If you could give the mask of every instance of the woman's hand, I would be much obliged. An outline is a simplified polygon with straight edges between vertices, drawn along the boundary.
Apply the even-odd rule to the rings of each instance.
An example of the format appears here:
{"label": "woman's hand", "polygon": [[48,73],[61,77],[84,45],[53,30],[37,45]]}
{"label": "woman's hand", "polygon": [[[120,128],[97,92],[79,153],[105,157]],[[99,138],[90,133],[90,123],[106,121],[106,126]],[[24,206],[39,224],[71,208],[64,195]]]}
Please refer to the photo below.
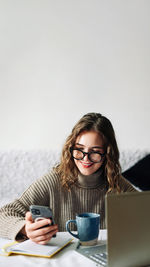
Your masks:
{"label": "woman's hand", "polygon": [[[44,219],[34,222],[33,221],[32,217],[30,212],[27,212],[26,215],[25,219],[26,221],[25,228],[24,228],[26,236],[34,242],[40,244],[46,244],[53,236],[54,235],[58,232],[58,227],[55,223],[55,225],[46,226],[49,224],[51,224],[51,220],[49,219]],[[41,228],[42,227],[44,228]]]}

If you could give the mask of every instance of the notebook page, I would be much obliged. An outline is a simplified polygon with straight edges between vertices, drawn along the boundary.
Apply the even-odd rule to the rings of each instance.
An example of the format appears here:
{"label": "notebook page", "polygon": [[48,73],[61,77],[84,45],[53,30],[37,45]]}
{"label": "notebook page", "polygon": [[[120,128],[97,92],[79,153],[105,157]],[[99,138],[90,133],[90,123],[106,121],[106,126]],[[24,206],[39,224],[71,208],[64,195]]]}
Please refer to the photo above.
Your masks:
{"label": "notebook page", "polygon": [[57,235],[54,239],[53,237],[46,245],[35,244],[37,243],[30,241],[32,240],[27,240],[21,243],[16,244],[10,247],[8,247],[7,251],[10,252],[10,251],[12,252],[25,253],[35,255],[43,255],[48,256],[52,254],[61,248],[70,241],[73,239],[67,236],[62,236],[57,233]]}

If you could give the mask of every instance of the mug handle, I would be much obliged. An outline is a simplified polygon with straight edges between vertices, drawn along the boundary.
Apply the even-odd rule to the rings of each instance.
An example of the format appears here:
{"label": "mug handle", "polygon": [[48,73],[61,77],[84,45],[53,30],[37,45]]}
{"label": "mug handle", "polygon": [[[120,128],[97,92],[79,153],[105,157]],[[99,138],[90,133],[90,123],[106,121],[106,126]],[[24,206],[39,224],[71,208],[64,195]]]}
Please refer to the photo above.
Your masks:
{"label": "mug handle", "polygon": [[78,236],[78,234],[75,234],[70,231],[69,224],[72,222],[76,224],[76,220],[68,220],[66,223],[66,229],[70,234],[76,238],[80,238]]}

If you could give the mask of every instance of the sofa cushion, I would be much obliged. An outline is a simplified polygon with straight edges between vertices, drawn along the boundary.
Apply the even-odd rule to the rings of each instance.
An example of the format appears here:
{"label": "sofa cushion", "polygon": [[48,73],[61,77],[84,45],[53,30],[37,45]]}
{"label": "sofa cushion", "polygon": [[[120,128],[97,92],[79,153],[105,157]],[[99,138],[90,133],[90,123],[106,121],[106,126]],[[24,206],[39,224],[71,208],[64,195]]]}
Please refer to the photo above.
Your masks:
{"label": "sofa cushion", "polygon": [[122,175],[134,185],[144,191],[146,190],[150,190],[150,154],[144,157],[144,158],[140,160],[134,165],[127,170],[122,173]]}

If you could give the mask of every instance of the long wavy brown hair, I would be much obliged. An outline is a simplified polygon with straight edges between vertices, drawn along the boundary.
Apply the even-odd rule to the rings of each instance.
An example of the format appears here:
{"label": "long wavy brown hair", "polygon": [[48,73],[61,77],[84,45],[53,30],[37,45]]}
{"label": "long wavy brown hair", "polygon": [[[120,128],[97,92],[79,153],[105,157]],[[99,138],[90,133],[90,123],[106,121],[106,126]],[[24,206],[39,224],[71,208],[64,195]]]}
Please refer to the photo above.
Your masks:
{"label": "long wavy brown hair", "polygon": [[71,186],[77,181],[78,173],[79,172],[75,164],[70,151],[70,148],[75,145],[76,139],[79,134],[84,131],[89,131],[93,130],[101,134],[105,140],[106,148],[106,154],[105,159],[103,164],[104,170],[104,174],[106,178],[108,187],[108,192],[114,190],[114,189],[118,192],[120,192],[119,180],[121,173],[121,169],[119,161],[119,152],[117,144],[113,127],[109,119],[99,113],[87,113],[78,121],[72,130],[71,134],[67,138],[62,150],[61,159],[60,163],[55,169],[61,176],[62,185],[68,190],[70,190]]}

